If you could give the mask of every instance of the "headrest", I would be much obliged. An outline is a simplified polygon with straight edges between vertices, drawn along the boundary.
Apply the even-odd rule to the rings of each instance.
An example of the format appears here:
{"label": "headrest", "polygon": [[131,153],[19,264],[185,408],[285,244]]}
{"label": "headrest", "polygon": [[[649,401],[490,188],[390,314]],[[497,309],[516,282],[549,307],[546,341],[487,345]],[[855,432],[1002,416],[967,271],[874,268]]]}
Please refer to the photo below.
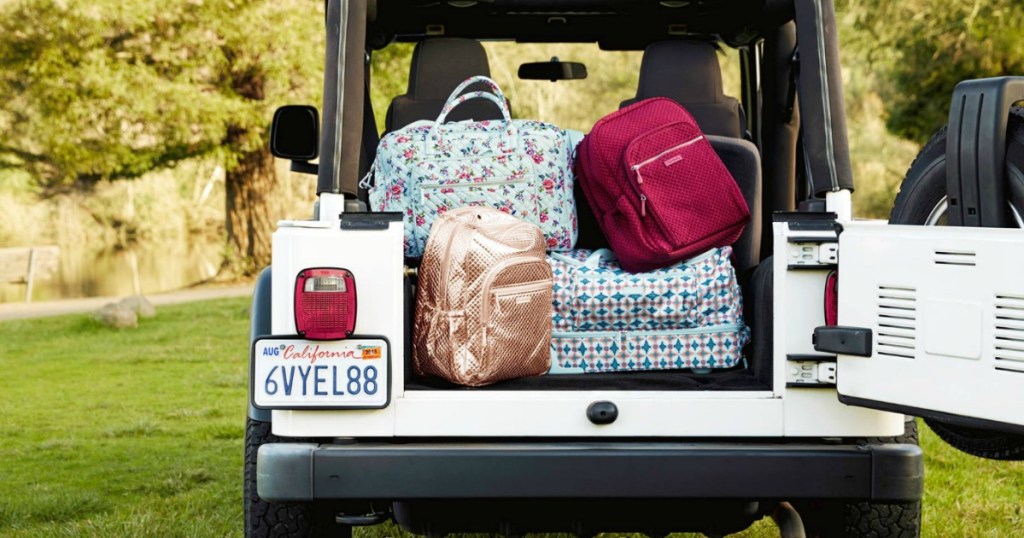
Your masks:
{"label": "headrest", "polygon": [[420,42],[416,45],[412,57],[407,95],[413,99],[426,100],[447,99],[456,86],[469,77],[479,75],[490,76],[489,66],[485,48],[477,41],[472,39],[454,38],[432,38]]}
{"label": "headrest", "polygon": [[678,102],[690,104],[721,102],[725,97],[723,92],[721,70],[715,47],[709,43],[698,41],[658,41],[648,46],[644,53],[640,70],[636,100],[659,96],[672,98]]}

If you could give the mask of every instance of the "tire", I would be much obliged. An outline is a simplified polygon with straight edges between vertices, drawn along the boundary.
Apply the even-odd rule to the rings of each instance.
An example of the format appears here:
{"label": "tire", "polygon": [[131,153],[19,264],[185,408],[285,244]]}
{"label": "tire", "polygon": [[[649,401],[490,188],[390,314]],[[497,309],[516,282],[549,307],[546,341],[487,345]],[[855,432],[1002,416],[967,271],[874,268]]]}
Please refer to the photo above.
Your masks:
{"label": "tire", "polygon": [[[909,168],[891,212],[889,222],[893,224],[912,225],[942,225],[945,221],[935,218],[935,211],[946,197],[945,151],[947,128],[943,127],[933,135]],[[959,450],[978,457],[1001,460],[1024,460],[1024,436],[975,429],[927,418],[924,420],[941,439]],[[1007,133],[1006,164],[1007,191],[1009,203],[1010,222],[1020,226],[1024,210],[1024,108],[1014,107],[1009,118]]]}
{"label": "tire", "polygon": [[[828,501],[824,500],[810,500],[792,503],[800,515],[808,538],[831,538],[835,537],[852,538],[916,538],[920,537],[921,517],[921,503],[885,503]],[[918,425],[916,419],[908,417],[903,435],[892,437],[861,438],[852,440],[853,444],[866,445],[891,443],[918,444]]]}
{"label": "tire", "polygon": [[1024,461],[1024,436],[982,430],[956,425],[952,425],[941,421],[926,419],[926,422],[939,438],[948,444],[959,450],[978,457],[989,459],[1007,461]]}
{"label": "tire", "polygon": [[325,536],[351,538],[351,527],[343,527],[333,522],[336,511],[332,511],[330,506],[322,504],[290,502],[284,503],[272,503],[261,500],[257,493],[256,458],[259,447],[267,443],[286,441],[291,442],[308,442],[308,440],[290,438],[286,440],[272,434],[270,423],[247,418],[245,448],[243,500],[244,504],[244,537],[249,538],[307,538]]}
{"label": "tire", "polygon": [[[933,210],[946,196],[945,152],[947,128],[944,126],[934,134],[915,159],[906,174],[890,215],[889,222],[893,224],[916,225],[929,225],[929,216]],[[1024,107],[1013,107],[1008,123],[1006,161],[1007,193],[1011,204],[1019,216],[1024,214]],[[1012,223],[1015,216],[1011,216]]]}

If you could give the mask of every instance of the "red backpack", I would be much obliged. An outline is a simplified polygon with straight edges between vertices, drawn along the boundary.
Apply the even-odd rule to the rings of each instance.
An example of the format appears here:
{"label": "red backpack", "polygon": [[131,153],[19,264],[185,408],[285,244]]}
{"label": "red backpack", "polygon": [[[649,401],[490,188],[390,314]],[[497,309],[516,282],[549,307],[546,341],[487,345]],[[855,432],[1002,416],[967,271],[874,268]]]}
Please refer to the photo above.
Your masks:
{"label": "red backpack", "polygon": [[578,145],[574,164],[576,177],[604,234],[624,269],[631,272],[648,271],[670,265],[713,248],[730,245],[738,239],[749,219],[749,209],[736,183],[690,114],[678,102],[665,98],[651,98],[636,103],[603,117]]}

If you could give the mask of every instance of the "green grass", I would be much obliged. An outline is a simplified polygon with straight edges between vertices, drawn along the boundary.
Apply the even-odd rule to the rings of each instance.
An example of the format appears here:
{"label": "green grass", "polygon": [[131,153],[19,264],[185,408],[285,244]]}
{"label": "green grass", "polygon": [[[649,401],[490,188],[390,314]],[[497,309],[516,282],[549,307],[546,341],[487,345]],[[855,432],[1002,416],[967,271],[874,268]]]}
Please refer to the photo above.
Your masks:
{"label": "green grass", "polygon": [[[118,331],[102,327],[82,315],[0,323],[0,536],[23,537],[54,536],[238,536],[242,534],[241,481],[247,370],[247,299],[231,299],[163,307],[156,319],[144,320],[136,330]],[[927,469],[924,536],[1016,536],[1024,526],[1024,465],[983,461],[954,451],[923,430]],[[772,525],[765,520],[738,536],[753,537],[778,536]],[[392,525],[366,530],[364,538],[400,534]]]}

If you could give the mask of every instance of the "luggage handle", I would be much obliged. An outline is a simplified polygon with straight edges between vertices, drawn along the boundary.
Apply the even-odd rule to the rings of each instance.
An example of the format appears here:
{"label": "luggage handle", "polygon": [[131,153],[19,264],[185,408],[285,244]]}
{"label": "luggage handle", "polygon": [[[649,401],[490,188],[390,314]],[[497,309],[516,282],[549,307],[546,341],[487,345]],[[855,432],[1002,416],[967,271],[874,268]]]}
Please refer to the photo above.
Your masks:
{"label": "luggage handle", "polygon": [[609,261],[613,262],[617,261],[617,257],[614,252],[607,248],[602,248],[594,251],[583,263],[584,266],[595,268],[599,267],[601,261]]}
{"label": "luggage handle", "polygon": [[603,248],[593,251],[585,260],[581,260],[556,252],[550,252],[548,256],[554,259],[575,267],[599,268],[601,260],[614,261],[618,260],[616,256],[609,248]]}
{"label": "luggage handle", "polygon": [[[461,103],[473,98],[480,97],[480,95],[476,95],[473,97],[466,97],[476,94],[490,94],[501,100],[492,100],[501,110],[506,121],[510,121],[510,112],[507,105],[507,100],[504,94],[496,82],[487,76],[479,75],[467,78],[454,89],[447,100],[437,120],[438,123],[442,123],[450,111]],[[488,86],[491,91],[489,92],[478,91],[467,94],[467,96],[461,96],[462,92],[468,87],[478,83],[482,83]]]}
{"label": "luggage handle", "polygon": [[[504,94],[493,80],[484,76],[474,76],[463,81],[451,94],[430,131],[427,138],[428,146],[428,153],[433,153],[432,148],[440,148],[443,144],[442,133],[444,123],[449,113],[461,104],[474,99],[485,99],[495,104],[502,113],[503,119],[506,126],[504,140],[501,146],[502,153],[510,153],[516,150],[517,131],[511,117]],[[489,86],[491,91],[477,91],[461,94],[468,86],[481,82]]]}

